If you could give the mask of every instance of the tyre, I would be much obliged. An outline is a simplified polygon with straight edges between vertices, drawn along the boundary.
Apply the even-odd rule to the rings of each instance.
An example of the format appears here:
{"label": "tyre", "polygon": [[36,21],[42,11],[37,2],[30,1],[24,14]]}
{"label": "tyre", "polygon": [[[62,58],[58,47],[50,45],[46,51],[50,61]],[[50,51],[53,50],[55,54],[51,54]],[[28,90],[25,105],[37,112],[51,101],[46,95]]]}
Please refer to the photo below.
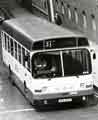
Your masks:
{"label": "tyre", "polygon": [[97,99],[94,95],[89,95],[87,96],[86,97],[86,102],[85,100],[86,106],[89,106],[96,105],[98,100]]}

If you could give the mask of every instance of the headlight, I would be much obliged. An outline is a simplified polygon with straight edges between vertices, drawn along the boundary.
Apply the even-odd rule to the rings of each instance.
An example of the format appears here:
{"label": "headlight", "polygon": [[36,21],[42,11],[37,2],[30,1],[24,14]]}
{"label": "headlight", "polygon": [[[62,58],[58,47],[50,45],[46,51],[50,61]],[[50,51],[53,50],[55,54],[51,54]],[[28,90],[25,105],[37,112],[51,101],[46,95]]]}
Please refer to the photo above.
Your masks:
{"label": "headlight", "polygon": [[40,89],[35,89],[34,91],[37,93],[42,92],[42,90]]}
{"label": "headlight", "polygon": [[45,92],[47,89],[47,87],[43,87],[39,89],[38,89],[33,90],[37,93]]}

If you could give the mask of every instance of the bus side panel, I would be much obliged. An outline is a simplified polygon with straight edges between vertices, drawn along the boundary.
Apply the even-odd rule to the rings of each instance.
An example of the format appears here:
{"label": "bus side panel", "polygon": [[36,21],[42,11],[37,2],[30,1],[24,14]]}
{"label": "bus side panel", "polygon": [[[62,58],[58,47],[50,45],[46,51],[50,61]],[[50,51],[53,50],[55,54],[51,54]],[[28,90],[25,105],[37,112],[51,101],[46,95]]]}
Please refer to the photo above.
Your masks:
{"label": "bus side panel", "polygon": [[[33,82],[32,77],[30,72],[27,72],[29,71],[20,64],[19,63],[16,59],[15,61],[15,58],[10,55],[3,47],[2,49],[2,56],[4,64],[6,64],[7,67],[9,67],[9,65],[10,65],[12,73],[13,73],[11,79],[12,77],[12,79],[16,85],[27,98],[33,105],[33,92],[32,90],[33,86],[32,88]],[[26,83],[26,87],[28,88],[25,88],[24,84],[24,80]]]}

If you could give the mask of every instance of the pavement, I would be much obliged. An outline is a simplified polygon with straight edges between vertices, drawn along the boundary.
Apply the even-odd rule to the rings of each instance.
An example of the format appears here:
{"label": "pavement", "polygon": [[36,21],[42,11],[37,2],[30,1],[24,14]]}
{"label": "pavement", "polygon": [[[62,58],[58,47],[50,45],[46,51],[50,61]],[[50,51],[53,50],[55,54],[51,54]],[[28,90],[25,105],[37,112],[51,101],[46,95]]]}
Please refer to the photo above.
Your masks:
{"label": "pavement", "polygon": [[32,13],[31,13],[24,8],[22,8],[19,6],[17,6],[17,7],[11,10],[11,15],[12,13],[13,17],[19,17],[32,15]]}

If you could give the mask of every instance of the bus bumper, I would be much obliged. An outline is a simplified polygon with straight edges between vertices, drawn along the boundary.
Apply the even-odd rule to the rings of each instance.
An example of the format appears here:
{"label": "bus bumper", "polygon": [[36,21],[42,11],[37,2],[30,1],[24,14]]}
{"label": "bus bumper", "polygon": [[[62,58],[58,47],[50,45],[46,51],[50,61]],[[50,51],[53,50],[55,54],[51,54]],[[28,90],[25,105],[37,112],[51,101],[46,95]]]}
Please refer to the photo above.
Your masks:
{"label": "bus bumper", "polygon": [[94,89],[90,89],[90,90],[79,91],[75,92],[62,93],[48,94],[38,94],[33,96],[34,100],[35,105],[36,104],[41,104],[39,105],[44,104],[52,104],[61,103],[68,102],[72,102],[74,98],[80,98],[92,95],[94,95]]}

